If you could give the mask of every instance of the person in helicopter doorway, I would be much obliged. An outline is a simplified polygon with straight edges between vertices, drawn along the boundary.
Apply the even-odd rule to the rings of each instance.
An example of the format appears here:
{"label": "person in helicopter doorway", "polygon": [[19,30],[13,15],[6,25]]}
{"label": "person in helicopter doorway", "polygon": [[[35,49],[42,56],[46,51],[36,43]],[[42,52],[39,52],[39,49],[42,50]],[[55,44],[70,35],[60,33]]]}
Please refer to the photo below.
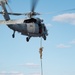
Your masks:
{"label": "person in helicopter doorway", "polygon": [[42,31],[42,25],[40,21],[38,25],[39,25],[39,32],[41,35]]}
{"label": "person in helicopter doorway", "polygon": [[42,25],[40,23],[39,28],[39,32],[41,35],[42,31]]}

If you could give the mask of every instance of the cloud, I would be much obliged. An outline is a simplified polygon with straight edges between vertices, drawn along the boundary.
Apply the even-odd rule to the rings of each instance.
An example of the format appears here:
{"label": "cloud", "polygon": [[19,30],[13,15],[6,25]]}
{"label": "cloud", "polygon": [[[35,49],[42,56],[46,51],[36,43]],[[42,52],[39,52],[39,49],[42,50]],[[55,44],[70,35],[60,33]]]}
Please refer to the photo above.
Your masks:
{"label": "cloud", "polygon": [[46,24],[47,27],[52,27],[52,24]]}
{"label": "cloud", "polygon": [[17,72],[8,72],[2,71],[4,72],[0,72],[0,75],[25,75],[23,73]]}
{"label": "cloud", "polygon": [[74,44],[75,44],[75,40],[73,40],[69,43]]}
{"label": "cloud", "polygon": [[36,67],[40,66],[38,64],[30,63],[26,63],[26,66]]}
{"label": "cloud", "polygon": [[29,75],[42,75],[39,73],[32,73]]}
{"label": "cloud", "polygon": [[60,44],[56,46],[58,47],[56,48],[70,48],[72,46],[62,44]]}
{"label": "cloud", "polygon": [[34,67],[39,67],[39,65],[34,63],[27,63],[25,64],[19,64],[22,66]]}
{"label": "cloud", "polygon": [[54,16],[52,20],[54,21],[61,22],[69,23],[75,25],[75,13],[65,13],[67,14],[63,14],[55,16]]}

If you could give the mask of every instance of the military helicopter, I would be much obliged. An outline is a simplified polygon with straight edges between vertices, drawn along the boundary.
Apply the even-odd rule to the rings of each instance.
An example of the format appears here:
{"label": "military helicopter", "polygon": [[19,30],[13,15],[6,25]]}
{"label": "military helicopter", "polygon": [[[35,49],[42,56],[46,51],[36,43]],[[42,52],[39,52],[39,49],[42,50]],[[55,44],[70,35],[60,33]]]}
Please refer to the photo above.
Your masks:
{"label": "military helicopter", "polygon": [[[0,5],[2,8],[2,12],[0,12],[0,14],[2,14],[5,20],[0,20],[0,24],[6,24],[9,28],[13,30],[12,38],[13,37],[14,39],[15,35],[15,31],[19,32],[23,35],[24,35],[28,36],[26,38],[27,43],[31,37],[42,37],[45,41],[46,39],[47,34],[48,36],[48,32],[46,27],[44,23],[43,24],[43,20],[39,18],[35,18],[34,16],[39,15],[41,14],[35,12],[35,8],[38,0],[32,0],[32,3],[31,12],[27,13],[12,13],[7,11],[6,6],[7,4],[8,6],[8,0],[0,0]],[[16,16],[23,15],[27,16],[29,17],[25,19],[21,19],[15,20],[10,19],[9,15],[16,15],[14,16],[18,15]]]}

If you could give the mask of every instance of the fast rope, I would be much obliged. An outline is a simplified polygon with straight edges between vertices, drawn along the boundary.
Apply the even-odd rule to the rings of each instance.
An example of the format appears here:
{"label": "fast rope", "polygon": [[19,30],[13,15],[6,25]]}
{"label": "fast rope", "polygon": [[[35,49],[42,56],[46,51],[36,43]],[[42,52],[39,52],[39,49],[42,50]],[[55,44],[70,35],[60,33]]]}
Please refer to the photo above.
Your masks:
{"label": "fast rope", "polygon": [[42,39],[41,37],[40,43],[40,47],[39,51],[40,55],[41,67],[41,75],[43,75],[43,70],[42,59],[42,54],[43,50],[42,43]]}

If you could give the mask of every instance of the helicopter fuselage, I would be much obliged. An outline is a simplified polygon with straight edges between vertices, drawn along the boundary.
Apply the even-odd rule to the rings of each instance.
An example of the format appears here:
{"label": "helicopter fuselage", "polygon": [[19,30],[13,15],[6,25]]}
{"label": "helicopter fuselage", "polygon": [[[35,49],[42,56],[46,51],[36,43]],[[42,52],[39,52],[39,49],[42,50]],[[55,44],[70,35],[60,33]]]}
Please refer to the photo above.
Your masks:
{"label": "helicopter fuselage", "polygon": [[[42,22],[44,21],[39,18],[34,18],[32,17],[36,15],[39,13],[36,13],[33,11],[27,14],[30,18],[22,20],[16,20],[18,21],[14,20],[15,24],[14,24],[10,22],[9,24],[6,23],[8,27],[14,31],[13,35],[12,36],[14,39],[15,35],[15,31],[19,32],[23,35],[29,36],[26,38],[27,43],[31,37],[43,37],[44,40],[46,40],[46,36],[48,35],[46,27],[44,23]],[[3,16],[5,20],[5,22],[10,21],[12,21],[9,16],[9,14],[10,14],[12,13],[8,13],[7,8],[6,10],[5,2],[1,1],[0,1],[0,5],[1,5],[3,10],[4,11],[0,12]],[[19,22],[20,21],[22,22]],[[18,22],[18,23],[17,24],[17,22]]]}
{"label": "helicopter fuselage", "polygon": [[29,22],[26,23],[27,20],[24,20],[23,23],[19,24],[12,25],[14,24],[8,25],[8,27],[14,31],[22,32],[21,33],[22,35],[26,35],[32,37],[40,37],[44,35],[45,35],[49,34],[47,32],[47,30],[44,24],[42,23],[40,24],[28,21],[30,22],[28,23]]}

